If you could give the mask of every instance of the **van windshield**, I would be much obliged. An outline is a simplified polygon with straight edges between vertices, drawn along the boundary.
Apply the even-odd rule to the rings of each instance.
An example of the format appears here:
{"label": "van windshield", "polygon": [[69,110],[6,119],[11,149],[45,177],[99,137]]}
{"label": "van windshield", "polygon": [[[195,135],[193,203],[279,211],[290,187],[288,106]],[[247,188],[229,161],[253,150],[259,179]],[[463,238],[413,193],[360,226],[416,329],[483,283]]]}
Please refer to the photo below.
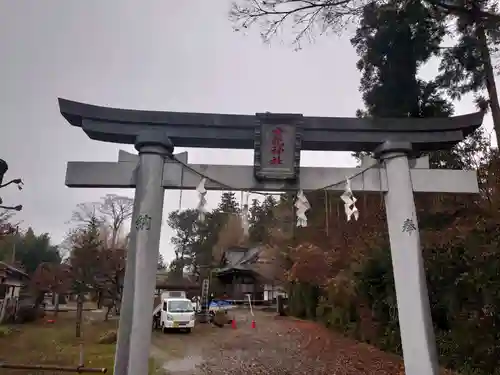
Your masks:
{"label": "van windshield", "polygon": [[189,301],[169,301],[168,304],[168,311],[171,312],[194,312],[193,307],[191,302]]}

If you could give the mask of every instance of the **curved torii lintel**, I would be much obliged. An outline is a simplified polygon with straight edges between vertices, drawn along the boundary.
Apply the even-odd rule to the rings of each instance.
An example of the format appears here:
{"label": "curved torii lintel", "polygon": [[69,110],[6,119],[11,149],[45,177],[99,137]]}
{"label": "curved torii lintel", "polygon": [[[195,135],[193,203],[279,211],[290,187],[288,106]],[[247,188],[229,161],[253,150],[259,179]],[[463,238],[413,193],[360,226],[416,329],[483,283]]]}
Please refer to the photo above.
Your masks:
{"label": "curved torii lintel", "polygon": [[[254,149],[255,129],[259,124],[257,115],[189,113],[120,109],[91,105],[59,98],[60,112],[71,125],[81,127],[91,139],[108,142],[128,144],[134,144],[138,134],[145,129],[163,127],[176,147],[224,148],[233,149]],[[482,124],[484,111],[452,117],[418,118],[351,118],[290,116],[301,117],[302,149],[322,151],[372,151],[386,140],[411,142],[414,151],[421,152],[450,148],[470,134]]]}

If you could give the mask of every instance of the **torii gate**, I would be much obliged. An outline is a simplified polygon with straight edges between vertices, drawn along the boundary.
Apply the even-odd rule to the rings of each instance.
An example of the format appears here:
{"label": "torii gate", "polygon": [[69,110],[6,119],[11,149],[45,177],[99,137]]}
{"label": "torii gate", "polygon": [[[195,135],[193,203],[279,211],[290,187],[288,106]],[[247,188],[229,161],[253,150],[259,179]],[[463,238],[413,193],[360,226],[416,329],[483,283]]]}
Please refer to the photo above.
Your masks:
{"label": "torii gate", "polygon": [[[147,373],[152,321],[153,297],[165,189],[195,189],[200,183],[199,173],[230,186],[233,190],[252,191],[279,191],[316,190],[354,175],[351,186],[353,191],[384,192],[406,375],[438,375],[438,362],[416,215],[413,192],[479,193],[476,171],[430,170],[423,159],[417,161],[421,168],[410,168],[411,160],[425,152],[450,148],[482,125],[483,112],[449,118],[425,118],[373,119],[310,117],[294,114],[272,114],[242,115],[160,112],[106,108],[59,99],[60,112],[71,125],[81,127],[91,139],[108,142],[134,144],[139,153],[138,157],[122,154],[117,162],[68,162],[65,184],[70,187],[101,188],[135,188],[135,199],[115,362],[115,375],[138,375]],[[381,164],[380,168],[332,168],[300,167],[300,150],[343,151],[370,151]],[[213,165],[187,165],[187,155],[172,157],[174,146],[255,150],[255,166]],[[206,189],[224,190],[228,188],[208,181]],[[328,190],[343,190],[343,186],[334,183]],[[146,219],[148,226],[133,225]]]}

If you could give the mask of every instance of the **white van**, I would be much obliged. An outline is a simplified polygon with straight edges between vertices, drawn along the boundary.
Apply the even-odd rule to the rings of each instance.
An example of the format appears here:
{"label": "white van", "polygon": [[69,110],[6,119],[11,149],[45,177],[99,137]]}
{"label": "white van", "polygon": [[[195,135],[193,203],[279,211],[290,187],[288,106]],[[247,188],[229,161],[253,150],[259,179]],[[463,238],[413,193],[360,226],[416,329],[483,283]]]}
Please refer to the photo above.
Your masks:
{"label": "white van", "polygon": [[186,296],[186,292],[184,291],[166,291],[161,294],[161,299],[163,300],[169,298],[187,298]]}
{"label": "white van", "polygon": [[168,298],[162,300],[162,305],[160,313],[159,326],[164,333],[169,329],[185,329],[190,333],[195,324],[195,313],[192,302],[186,298]]}

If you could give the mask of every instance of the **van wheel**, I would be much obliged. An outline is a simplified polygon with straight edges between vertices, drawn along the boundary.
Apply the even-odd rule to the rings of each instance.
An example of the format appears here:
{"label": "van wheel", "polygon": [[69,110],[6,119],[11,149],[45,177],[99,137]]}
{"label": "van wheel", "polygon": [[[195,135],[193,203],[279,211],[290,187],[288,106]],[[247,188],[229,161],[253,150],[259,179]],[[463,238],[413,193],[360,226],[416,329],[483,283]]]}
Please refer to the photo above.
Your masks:
{"label": "van wheel", "polygon": [[192,328],[187,328],[186,331],[186,333],[191,333],[192,332]]}

